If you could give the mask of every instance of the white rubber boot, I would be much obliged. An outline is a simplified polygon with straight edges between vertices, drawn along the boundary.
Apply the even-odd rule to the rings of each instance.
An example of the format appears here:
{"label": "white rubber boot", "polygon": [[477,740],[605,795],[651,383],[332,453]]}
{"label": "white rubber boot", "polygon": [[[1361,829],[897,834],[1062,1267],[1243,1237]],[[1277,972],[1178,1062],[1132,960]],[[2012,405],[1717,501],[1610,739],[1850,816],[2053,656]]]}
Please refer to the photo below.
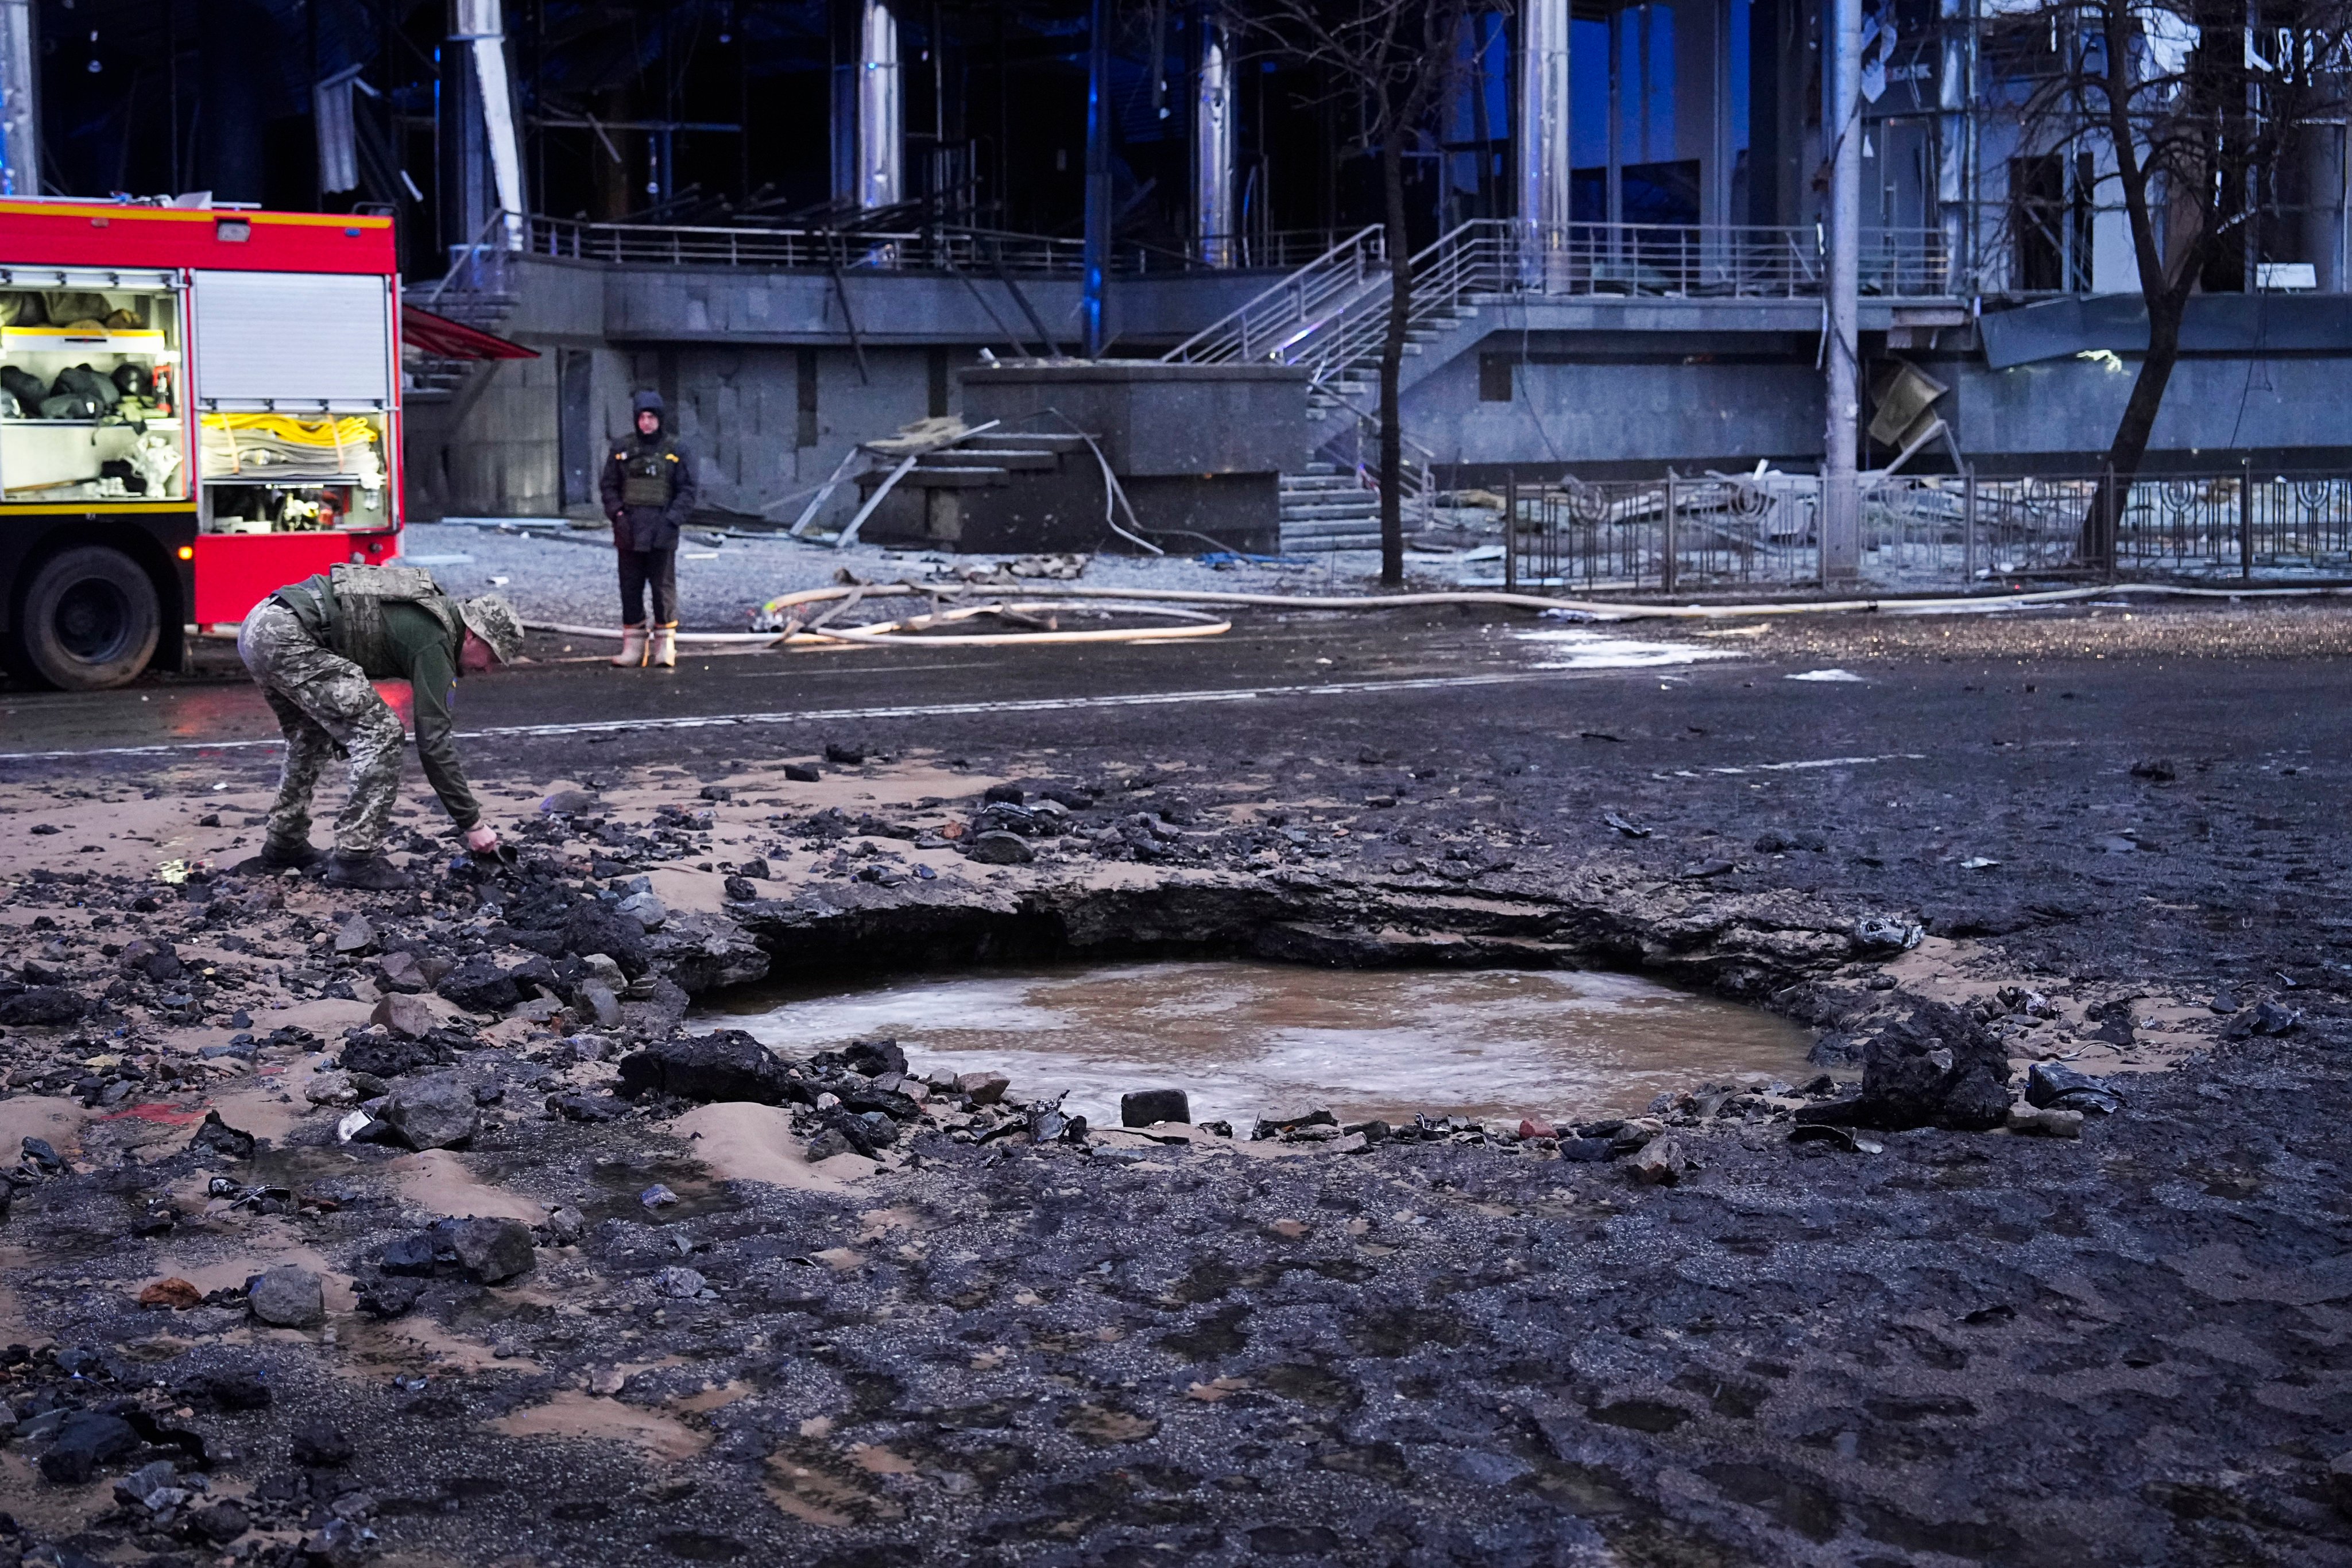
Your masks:
{"label": "white rubber boot", "polygon": [[676,666],[677,659],[675,625],[654,628],[651,637],[649,664],[653,666],[667,668]]}
{"label": "white rubber boot", "polygon": [[615,667],[640,667],[645,664],[647,648],[647,638],[646,627],[624,626],[621,652],[609,662]]}

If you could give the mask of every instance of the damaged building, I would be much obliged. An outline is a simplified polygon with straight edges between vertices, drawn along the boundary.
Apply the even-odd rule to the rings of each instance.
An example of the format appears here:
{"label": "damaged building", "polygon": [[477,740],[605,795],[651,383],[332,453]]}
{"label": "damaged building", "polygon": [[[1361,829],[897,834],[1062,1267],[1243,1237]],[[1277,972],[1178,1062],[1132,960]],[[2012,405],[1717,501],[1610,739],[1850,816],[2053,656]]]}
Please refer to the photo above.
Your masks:
{"label": "damaged building", "polygon": [[[536,350],[536,358],[485,361],[410,356],[407,478],[417,514],[595,517],[595,468],[636,387],[658,389],[702,464],[705,505],[735,517],[793,520],[860,442],[1016,393],[974,391],[1007,361],[1076,357],[1182,366],[1246,361],[1298,371],[1280,442],[1168,458],[1236,478],[1232,497],[1172,504],[1164,526],[1292,522],[1361,513],[1390,259],[1379,169],[1354,85],[1208,5],[1037,0],[709,0],[592,7],[540,0],[140,5],[41,7],[39,184],[57,191],[209,190],[215,199],[397,214],[411,303]],[[1855,99],[1853,329],[1861,464],[2001,474],[2084,473],[2106,450],[2149,335],[2113,154],[2031,122],[2018,104],[2074,37],[2056,17],[2038,55],[2003,0],[1871,0],[1843,16],[1833,0],[1526,1],[1470,16],[1433,107],[1404,139],[1407,233],[1417,277],[1399,394],[1412,488],[1822,465],[1833,352],[1833,156],[1822,110],[1844,63]],[[2324,469],[2352,446],[2338,384],[2352,352],[2341,113],[2292,135],[2186,314],[2182,357],[2150,445],[2156,470]],[[1024,484],[1034,444],[917,476],[898,527],[945,544],[992,490]],[[2195,42],[2150,19],[2138,44],[2160,60]],[[1895,396],[1926,399],[1931,420],[1873,418]],[[862,504],[846,483],[818,497],[836,522]]]}

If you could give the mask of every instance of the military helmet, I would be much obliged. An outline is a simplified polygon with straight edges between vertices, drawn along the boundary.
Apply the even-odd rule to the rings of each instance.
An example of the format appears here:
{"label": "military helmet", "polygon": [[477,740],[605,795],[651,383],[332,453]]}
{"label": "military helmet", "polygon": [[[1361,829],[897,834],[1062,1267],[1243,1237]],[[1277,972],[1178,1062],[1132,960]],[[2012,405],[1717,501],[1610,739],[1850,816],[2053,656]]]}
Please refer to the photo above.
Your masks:
{"label": "military helmet", "polygon": [[463,624],[484,642],[500,664],[509,664],[522,652],[523,628],[517,611],[502,595],[488,594],[462,601],[458,608]]}

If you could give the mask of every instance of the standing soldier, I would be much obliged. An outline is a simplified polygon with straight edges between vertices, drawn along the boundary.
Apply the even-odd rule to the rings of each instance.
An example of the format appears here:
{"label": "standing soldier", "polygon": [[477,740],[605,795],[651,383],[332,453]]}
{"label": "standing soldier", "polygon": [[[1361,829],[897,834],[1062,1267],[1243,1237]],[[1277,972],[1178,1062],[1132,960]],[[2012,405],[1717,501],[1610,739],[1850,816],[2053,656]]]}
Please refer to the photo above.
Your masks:
{"label": "standing soldier", "polygon": [[239,653],[279,722],[288,745],[280,789],[268,819],[264,847],[243,869],[305,868],[321,858],[309,841],[310,801],[319,776],[331,754],[346,755],[351,764],[351,793],[336,821],[333,851],[323,876],[325,885],[379,891],[406,890],[412,879],[384,858],[381,847],[398,793],[403,732],[400,721],[370,682],[402,678],[411,686],[417,747],[427,779],[472,852],[497,851],[498,836],[483,821],[456,755],[448,704],[454,679],[511,662],[522,647],[521,624],[513,608],[499,595],[452,601],[421,568],[336,565],[329,572],[280,590],[247,615],[239,636]]}
{"label": "standing soldier", "polygon": [[[658,393],[642,390],[633,398],[634,434],[617,444],[602,471],[601,501],[613,524],[624,615],[623,647],[612,662],[616,666],[675,666],[677,618],[676,555],[681,526],[698,500],[690,454],[665,427],[665,405]],[[653,598],[652,624],[647,624],[644,597],[649,584]]]}

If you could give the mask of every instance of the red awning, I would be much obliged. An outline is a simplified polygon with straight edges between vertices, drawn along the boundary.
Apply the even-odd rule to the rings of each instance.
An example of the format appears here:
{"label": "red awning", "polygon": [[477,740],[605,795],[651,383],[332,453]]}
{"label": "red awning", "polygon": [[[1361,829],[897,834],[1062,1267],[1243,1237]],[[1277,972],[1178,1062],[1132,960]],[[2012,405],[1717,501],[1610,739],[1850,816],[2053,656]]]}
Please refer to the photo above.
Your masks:
{"label": "red awning", "polygon": [[403,343],[441,359],[487,361],[539,358],[538,351],[404,302],[401,309]]}

